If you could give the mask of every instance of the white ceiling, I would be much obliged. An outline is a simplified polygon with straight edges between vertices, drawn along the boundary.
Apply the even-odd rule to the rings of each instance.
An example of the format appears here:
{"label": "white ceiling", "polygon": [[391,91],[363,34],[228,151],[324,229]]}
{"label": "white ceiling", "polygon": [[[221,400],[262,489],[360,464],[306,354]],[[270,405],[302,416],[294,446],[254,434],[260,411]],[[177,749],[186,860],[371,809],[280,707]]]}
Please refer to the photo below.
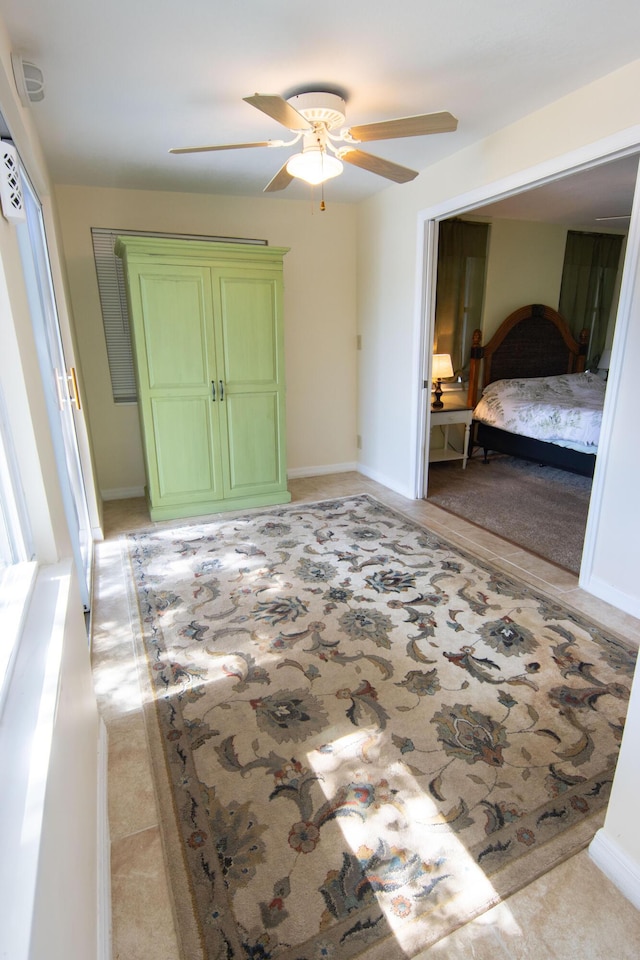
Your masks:
{"label": "white ceiling", "polygon": [[606,163],[560,178],[540,187],[527,190],[505,199],[474,210],[473,214],[499,218],[551,223],[592,230],[627,232],[638,169],[638,154]]}
{"label": "white ceiling", "polygon": [[[201,0],[0,0],[0,14],[10,34],[12,49],[37,64],[44,73],[46,98],[30,107],[54,181],[59,183],[258,196],[287,157],[286,150],[257,149],[175,156],[168,153],[169,147],[288,138],[284,128],[242,100],[255,92],[286,95],[312,85],[338,87],[346,92],[348,125],[449,109],[460,121],[455,133],[367,144],[362,149],[419,171],[494,131],[639,57],[640,2],[633,0],[530,0],[526,5],[509,0],[406,0],[392,5],[375,0],[325,0],[316,6],[296,0],[247,0],[223,3]],[[357,201],[387,187],[389,182],[366,171],[350,167],[324,188],[328,200]],[[274,198],[306,199],[310,189],[296,180],[285,192],[268,195]],[[630,203],[628,186],[620,203]]]}

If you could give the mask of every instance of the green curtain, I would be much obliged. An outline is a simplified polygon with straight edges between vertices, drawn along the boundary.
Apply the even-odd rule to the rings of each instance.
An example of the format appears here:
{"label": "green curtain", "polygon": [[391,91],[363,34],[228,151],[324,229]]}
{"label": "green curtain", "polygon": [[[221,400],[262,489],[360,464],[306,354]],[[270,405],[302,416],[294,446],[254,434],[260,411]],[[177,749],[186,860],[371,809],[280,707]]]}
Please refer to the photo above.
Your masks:
{"label": "green curtain", "polygon": [[468,366],[473,331],[481,325],[482,308],[486,268],[486,256],[489,225],[485,223],[473,222],[455,219],[441,222],[439,226],[434,347],[434,353],[450,354],[456,375],[464,375]]}
{"label": "green curtain", "polygon": [[587,367],[595,366],[603,351],[611,310],[623,240],[621,235],[568,231],[566,244],[559,305],[559,312],[567,321],[576,340],[584,328],[590,331]]}

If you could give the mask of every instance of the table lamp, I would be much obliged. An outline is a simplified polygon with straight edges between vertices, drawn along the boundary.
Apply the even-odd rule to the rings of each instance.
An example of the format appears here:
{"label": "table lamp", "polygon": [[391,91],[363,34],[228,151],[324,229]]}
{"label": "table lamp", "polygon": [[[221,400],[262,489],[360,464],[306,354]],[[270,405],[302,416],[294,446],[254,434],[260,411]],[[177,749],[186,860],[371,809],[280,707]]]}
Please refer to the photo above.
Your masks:
{"label": "table lamp", "polygon": [[444,405],[441,400],[442,392],[441,379],[446,378],[453,377],[454,373],[450,355],[446,354],[434,354],[432,364],[432,379],[434,382],[434,391],[435,399],[432,403],[432,409],[441,409]]}

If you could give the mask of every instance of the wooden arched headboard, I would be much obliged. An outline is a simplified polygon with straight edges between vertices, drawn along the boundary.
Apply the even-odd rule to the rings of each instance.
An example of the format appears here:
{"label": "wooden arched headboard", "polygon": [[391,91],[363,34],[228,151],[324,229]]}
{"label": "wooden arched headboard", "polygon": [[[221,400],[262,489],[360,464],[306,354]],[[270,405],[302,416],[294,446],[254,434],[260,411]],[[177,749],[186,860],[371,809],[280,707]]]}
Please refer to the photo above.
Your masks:
{"label": "wooden arched headboard", "polygon": [[480,330],[474,331],[471,355],[468,400],[468,405],[473,408],[478,400],[479,387],[483,388],[495,380],[559,375],[584,371],[588,341],[588,330],[582,330],[579,341],[574,339],[564,319],[551,307],[540,304],[532,304],[519,308],[507,317],[487,344],[482,347]]}

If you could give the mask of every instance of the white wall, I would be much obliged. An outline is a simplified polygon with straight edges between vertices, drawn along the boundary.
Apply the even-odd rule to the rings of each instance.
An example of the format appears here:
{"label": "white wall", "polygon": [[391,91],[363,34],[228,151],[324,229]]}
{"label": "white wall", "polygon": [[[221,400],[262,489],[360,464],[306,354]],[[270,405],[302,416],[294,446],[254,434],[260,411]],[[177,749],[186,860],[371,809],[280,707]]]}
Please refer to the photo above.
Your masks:
{"label": "white wall", "polygon": [[[442,209],[445,217],[492,197],[492,184],[515,189],[527,180],[526,171],[536,166],[539,178],[607,153],[607,148],[640,145],[640,60],[574,93],[485,140],[430,168],[412,183],[387,190],[362,206],[359,217],[359,329],[368,348],[361,353],[359,431],[370,441],[362,445],[363,470],[385,477],[401,491],[412,485],[412,462],[408,452],[416,447],[416,410],[420,398],[416,327],[420,325],[421,227],[417,229],[421,211]],[[635,275],[626,275],[621,294],[621,310],[614,340],[614,359],[604,416],[611,430],[605,458],[597,467],[599,522],[591,516],[592,556],[580,584],[631,613],[640,614],[640,512],[637,497],[637,479],[640,474],[640,446],[634,441],[637,433],[637,366],[640,355],[640,273],[637,277],[640,243],[629,238]],[[640,754],[639,676],[634,683],[628,721],[603,834],[626,857],[624,870],[615,865],[609,874],[627,894],[633,885],[635,901],[640,903],[640,855],[636,812],[640,781],[637,758]],[[386,373],[384,403],[377,392],[379,373]],[[392,340],[399,345],[392,363],[386,363],[386,353]],[[631,319],[623,331],[621,322],[624,312]],[[624,872],[630,881],[625,890]]]}
{"label": "white wall", "polygon": [[603,828],[599,830],[589,849],[595,861],[635,905],[640,910],[640,831],[637,824],[638,800],[640,793],[640,766],[637,759],[640,740],[640,665],[638,665],[626,716],[624,732],[614,781]]}
{"label": "white wall", "polygon": [[107,497],[125,495],[144,486],[144,471],[136,405],[113,404],[90,234],[90,227],[266,239],[274,246],[291,247],[284,261],[284,308],[287,399],[287,455],[290,474],[313,473],[334,465],[352,465],[356,459],[356,251],[355,206],[330,203],[322,214],[305,202],[268,198],[253,199],[158,192],[59,186],[56,190],[67,271],[100,488]]}
{"label": "white wall", "polygon": [[363,439],[359,462],[361,471],[407,496],[412,496],[412,446],[415,441],[415,417],[417,374],[414,318],[420,279],[416,269],[417,206],[414,182],[397,189],[386,190],[360,206],[358,213],[358,329],[362,345],[358,374],[358,432]]}
{"label": "white wall", "polygon": [[[4,773],[0,804],[0,957],[12,960],[96,958],[98,937],[97,866],[98,715],[92,684],[86,630],[57,473],[14,226],[0,218],[0,376],[17,453],[40,571],[19,644],[0,723],[0,766]],[[0,20],[0,110],[8,123],[21,155],[42,198],[48,203],[49,184],[39,145],[27,112],[19,105],[13,84],[9,41],[3,24]],[[54,230],[48,234],[54,276],[61,280],[62,272]],[[64,290],[56,289],[62,317],[66,317]]]}
{"label": "white wall", "polygon": [[41,567],[29,607],[3,709],[0,731],[0,763],[5,771],[0,799],[0,954],[3,960],[68,960],[75,957],[92,960],[98,955],[98,888],[97,763],[98,719],[91,677],[88,646],[77,581],[71,559]]}
{"label": "white wall", "polygon": [[640,125],[640,103],[634,93],[640,82],[640,60],[574,93],[482,141],[428,168],[412,183],[392,186],[358,207],[358,322],[363,341],[359,371],[359,431],[363,438],[361,469],[386,479],[397,490],[414,489],[412,450],[415,445],[415,410],[419,404],[415,325],[419,314],[419,287],[422,265],[418,263],[419,213],[466,194],[479,205],[478,193],[484,191],[486,200],[491,199],[490,184],[505,181],[512,182],[515,190],[527,168],[546,165],[552,172],[556,158]]}
{"label": "white wall", "polygon": [[[552,171],[557,157],[581,151],[595,141],[625,131],[628,137],[640,139],[640,107],[632,93],[640,78],[640,60],[631,65],[525,119],[486,140],[430,167],[411,183],[387,189],[359,208],[358,238],[359,248],[359,328],[363,341],[360,366],[359,431],[363,435],[362,469],[386,478],[399,491],[413,487],[411,451],[415,449],[415,411],[419,402],[419,360],[416,356],[416,327],[419,322],[420,280],[423,265],[418,263],[420,213],[460,198],[458,210],[464,209],[465,196],[480,206],[482,197],[491,199],[491,183],[514,183],[514,190],[531,164]],[[611,109],[603,113],[594,112],[593,103],[610,102]],[[384,370],[384,391],[377,390]]]}

